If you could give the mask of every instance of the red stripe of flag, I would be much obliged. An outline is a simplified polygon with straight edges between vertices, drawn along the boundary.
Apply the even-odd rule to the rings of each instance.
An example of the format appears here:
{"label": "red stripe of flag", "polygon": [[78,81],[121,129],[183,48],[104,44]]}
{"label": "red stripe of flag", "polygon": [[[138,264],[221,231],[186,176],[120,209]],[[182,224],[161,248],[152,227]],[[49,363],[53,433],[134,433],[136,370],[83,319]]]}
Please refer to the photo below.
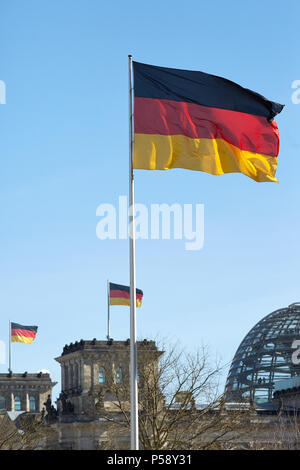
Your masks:
{"label": "red stripe of flag", "polygon": [[[111,290],[110,293],[110,297],[113,298],[123,298],[130,299],[130,292],[128,292],[117,290]],[[136,293],[136,298],[140,300],[142,299],[143,295],[143,294]]]}
{"label": "red stripe of flag", "polygon": [[36,332],[28,330],[12,329],[11,332],[11,336],[19,336],[30,337],[35,338],[36,334]]}
{"label": "red stripe of flag", "polygon": [[111,290],[110,293],[110,297],[115,298],[130,298],[130,293],[125,291],[117,290]]}
{"label": "red stripe of flag", "polygon": [[188,102],[175,101],[166,99],[146,98],[136,97],[134,106],[135,128],[135,133],[140,134],[181,135],[188,137],[197,139],[201,138],[222,139],[242,150],[273,156],[277,156],[279,149],[279,135],[277,126],[275,121],[269,123],[265,117],[226,109],[221,109]]}

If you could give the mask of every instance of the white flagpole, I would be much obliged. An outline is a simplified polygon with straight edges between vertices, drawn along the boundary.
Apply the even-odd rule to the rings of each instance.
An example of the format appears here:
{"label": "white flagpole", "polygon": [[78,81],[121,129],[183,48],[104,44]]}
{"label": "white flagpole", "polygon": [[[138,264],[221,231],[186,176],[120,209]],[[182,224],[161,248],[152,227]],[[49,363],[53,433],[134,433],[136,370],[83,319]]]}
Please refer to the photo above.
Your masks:
{"label": "white flagpole", "polygon": [[138,398],[137,375],[137,353],[136,330],[136,286],[135,263],[135,232],[134,209],[134,185],[133,162],[133,147],[134,143],[133,130],[133,107],[132,102],[133,98],[132,55],[128,55],[129,63],[129,230],[130,252],[130,406],[131,450],[139,450],[138,427]]}
{"label": "white flagpole", "polygon": [[10,374],[12,372],[11,355],[11,322],[9,319],[9,369],[8,369]]}
{"label": "white flagpole", "polygon": [[107,281],[107,292],[108,310],[108,318],[107,329],[108,327],[107,335],[107,339],[109,342],[110,338],[110,284],[108,279]]}

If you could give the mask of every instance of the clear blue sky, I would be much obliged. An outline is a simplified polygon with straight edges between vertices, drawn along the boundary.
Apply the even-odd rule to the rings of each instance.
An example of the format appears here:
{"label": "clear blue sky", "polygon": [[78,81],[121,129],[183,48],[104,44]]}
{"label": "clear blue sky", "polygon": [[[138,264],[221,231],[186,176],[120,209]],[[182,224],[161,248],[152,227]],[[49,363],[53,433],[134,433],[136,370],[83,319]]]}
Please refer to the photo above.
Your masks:
{"label": "clear blue sky", "polygon": [[[299,131],[300,105],[291,104],[292,82],[300,78],[299,59],[299,22],[300,6],[298,1],[200,1],[103,2],[95,0],[54,0],[50,2],[14,0],[1,3],[0,25],[0,77],[7,85],[7,105],[0,105],[0,310],[0,340],[8,341],[8,319],[25,324],[38,324],[39,332],[33,345],[13,344],[13,371],[49,369],[54,380],[60,380],[60,369],[54,358],[60,355],[65,344],[82,339],[106,339],[106,279],[127,285],[129,278],[128,241],[100,241],[96,236],[96,209],[102,202],[117,203],[119,195],[128,194],[128,84],[127,57],[130,52],[136,61],[170,67],[198,70],[226,77],[287,106],[277,118],[281,141],[277,175],[280,184],[265,183],[259,184],[240,174],[217,176],[183,170],[160,172],[136,171],[136,201],[146,203],[205,203],[205,246],[198,252],[185,251],[183,241],[137,241],[137,286],[145,291],[143,305],[138,311],[138,338],[161,336],[172,338],[193,351],[203,342],[226,363],[230,360],[243,337],[258,320],[275,309],[300,300],[299,273],[300,258],[299,189],[300,159]],[[116,340],[129,338],[129,308],[112,306],[111,334]],[[0,373],[7,370],[7,365],[0,365]],[[54,397],[60,392],[56,385]]]}

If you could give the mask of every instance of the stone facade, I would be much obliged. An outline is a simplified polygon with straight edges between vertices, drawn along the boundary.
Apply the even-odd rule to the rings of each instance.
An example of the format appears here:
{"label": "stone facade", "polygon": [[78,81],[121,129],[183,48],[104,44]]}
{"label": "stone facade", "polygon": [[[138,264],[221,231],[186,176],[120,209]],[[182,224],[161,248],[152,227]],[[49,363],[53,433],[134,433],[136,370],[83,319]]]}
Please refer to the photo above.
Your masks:
{"label": "stone facade", "polygon": [[[117,433],[118,442],[114,442],[116,433],[111,432],[111,424],[109,420],[116,422],[124,419],[118,408],[118,401],[114,395],[118,384],[128,391],[129,383],[130,341],[99,341],[95,339],[87,341],[83,340],[64,346],[61,356],[55,358],[61,366],[61,393],[57,401],[57,413],[51,402],[51,391],[55,384],[47,373],[29,374],[0,374],[0,410],[15,411],[23,411],[29,413],[42,413],[53,432],[44,442],[44,448],[56,450],[64,449],[91,450],[108,448],[123,449],[130,449],[130,438],[128,428],[123,426],[121,431]],[[250,421],[259,427],[256,435],[250,435],[243,441],[241,448],[273,448],[279,437],[274,438],[276,430],[280,430],[280,435],[284,433],[286,445],[294,445],[295,423],[289,419],[289,410],[300,410],[300,388],[296,378],[290,383],[281,385],[274,395],[273,405],[270,409],[258,408],[254,410]],[[149,377],[147,367],[158,367],[158,360],[162,353],[153,341],[138,341],[138,368],[140,372],[139,387],[139,397],[143,398],[143,377]],[[178,404],[185,396],[184,391],[176,397]],[[122,403],[124,408],[129,407],[128,397]],[[176,412],[176,404],[170,412]],[[164,402],[162,397],[162,407]]]}
{"label": "stone facade", "polygon": [[[59,421],[58,427],[60,436],[59,441],[60,448],[67,449],[98,449],[106,441],[109,427],[106,419],[101,418],[101,410],[117,413],[115,398],[110,386],[112,382],[121,384],[129,388],[130,341],[99,341],[95,339],[91,341],[82,340],[65,346],[61,355],[55,359],[61,364],[61,378],[62,390],[57,402]],[[148,363],[158,363],[158,359],[161,354],[154,341],[138,341],[138,355],[140,363],[144,366]],[[128,447],[129,436],[124,436],[124,447]]]}
{"label": "stone facade", "polygon": [[0,374],[0,410],[15,411],[37,412],[41,412],[47,399],[51,399],[52,389],[56,384],[56,382],[52,382],[49,374],[40,372],[41,373],[34,374],[25,372],[23,373],[14,373]]}
{"label": "stone facade", "polygon": [[275,385],[275,391],[273,397],[273,401],[275,405],[279,410],[284,411],[290,411],[294,412],[296,411],[299,415],[300,409],[300,376],[295,376],[295,377],[280,381]]}

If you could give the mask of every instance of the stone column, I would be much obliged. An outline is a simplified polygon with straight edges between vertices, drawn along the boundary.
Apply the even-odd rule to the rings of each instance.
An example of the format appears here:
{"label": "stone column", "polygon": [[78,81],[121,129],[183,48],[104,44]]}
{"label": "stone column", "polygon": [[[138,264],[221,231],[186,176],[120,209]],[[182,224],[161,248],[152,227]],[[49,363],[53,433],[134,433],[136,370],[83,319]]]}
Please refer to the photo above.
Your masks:
{"label": "stone column", "polygon": [[78,388],[78,365],[77,360],[74,360],[73,367],[73,378],[74,386],[77,390]]}
{"label": "stone column", "polygon": [[10,410],[13,411],[14,411],[14,395],[12,392],[10,395]]}
{"label": "stone column", "polygon": [[74,388],[74,374],[73,361],[70,361],[69,364],[69,387],[70,389]]}
{"label": "stone column", "polygon": [[81,365],[79,360],[76,360],[77,372],[77,384],[78,388],[81,387]]}
{"label": "stone column", "polygon": [[99,368],[99,367],[97,363],[94,363],[93,366],[93,383],[95,387],[99,382],[98,374]]}
{"label": "stone column", "polygon": [[61,386],[63,392],[65,389],[65,364],[63,363],[61,363],[61,383],[62,385]]}
{"label": "stone column", "polygon": [[28,412],[30,411],[29,401],[29,397],[28,392],[26,392],[25,397],[25,411]]}
{"label": "stone column", "polygon": [[83,376],[83,361],[82,359],[78,359],[79,367],[79,386],[80,386],[82,390],[83,388],[83,381],[84,383]]}
{"label": "stone column", "polygon": [[88,392],[92,387],[91,381],[92,377],[91,364],[84,362],[83,365],[82,370],[83,376],[82,387],[84,392]]}
{"label": "stone column", "polygon": [[94,389],[95,381],[95,365],[91,359],[90,367],[91,369],[91,387],[92,391]]}
{"label": "stone column", "polygon": [[65,390],[68,390],[69,388],[69,375],[68,364],[66,361],[64,365],[65,379]]}
{"label": "stone column", "polygon": [[72,374],[70,361],[68,361],[67,366],[68,375],[67,373],[68,379],[68,389],[70,390],[72,387]]}

